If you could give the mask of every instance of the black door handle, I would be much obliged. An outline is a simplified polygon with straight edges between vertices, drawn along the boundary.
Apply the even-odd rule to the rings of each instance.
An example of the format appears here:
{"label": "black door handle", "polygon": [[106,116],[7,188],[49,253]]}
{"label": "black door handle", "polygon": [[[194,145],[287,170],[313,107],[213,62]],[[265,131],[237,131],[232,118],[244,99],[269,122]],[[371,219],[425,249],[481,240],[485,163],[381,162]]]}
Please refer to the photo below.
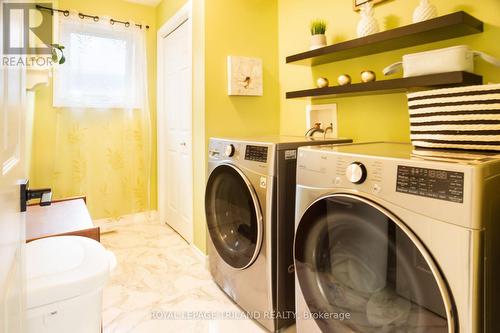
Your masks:
{"label": "black door handle", "polygon": [[39,201],[40,206],[47,206],[51,205],[52,196],[52,192],[50,188],[36,189],[32,189],[34,190],[29,189],[29,180],[23,180],[20,185],[20,208],[21,212],[25,212],[27,207],[27,202],[32,199],[40,198],[40,203]]}

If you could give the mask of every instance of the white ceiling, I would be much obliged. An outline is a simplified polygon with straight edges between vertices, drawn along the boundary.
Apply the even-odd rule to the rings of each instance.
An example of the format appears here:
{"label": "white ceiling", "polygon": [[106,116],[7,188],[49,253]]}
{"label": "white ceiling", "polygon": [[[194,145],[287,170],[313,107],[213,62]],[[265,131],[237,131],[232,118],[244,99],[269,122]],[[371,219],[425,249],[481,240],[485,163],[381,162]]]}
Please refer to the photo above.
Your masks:
{"label": "white ceiling", "polygon": [[137,3],[149,6],[153,6],[154,7],[158,5],[161,1],[162,0],[124,0],[127,2]]}

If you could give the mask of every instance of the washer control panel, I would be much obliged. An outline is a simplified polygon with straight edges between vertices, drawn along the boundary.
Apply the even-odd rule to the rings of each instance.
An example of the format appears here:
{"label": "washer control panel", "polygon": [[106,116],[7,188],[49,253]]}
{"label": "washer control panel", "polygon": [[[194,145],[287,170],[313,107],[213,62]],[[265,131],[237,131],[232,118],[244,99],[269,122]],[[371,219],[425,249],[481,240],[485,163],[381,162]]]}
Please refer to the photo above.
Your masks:
{"label": "washer control panel", "polygon": [[245,151],[245,160],[252,161],[260,162],[263,163],[267,163],[268,149],[269,148],[265,146],[247,145]]}
{"label": "washer control panel", "polygon": [[[474,207],[473,194],[483,190],[482,184],[474,185],[473,180],[480,183],[489,170],[490,166],[482,167],[465,163],[426,159],[412,155],[413,148],[400,146],[401,152],[387,152],[384,145],[374,144],[373,152],[361,150],[357,145],[352,145],[352,151],[346,152],[350,147],[334,146],[330,148],[302,147],[298,148],[297,173],[297,192],[304,198],[305,202],[318,196],[334,193],[344,193],[364,197],[390,209],[400,209],[444,222],[460,226],[480,228],[482,222],[471,218],[471,212]],[[366,179],[360,184],[364,172],[362,164],[366,170]],[[398,145],[389,145],[389,148],[398,148]]]}
{"label": "washer control panel", "polygon": [[352,183],[357,184],[361,184],[366,180],[367,176],[367,172],[366,168],[362,163],[358,162],[352,162],[346,169],[346,176],[348,180]]}
{"label": "washer control panel", "polygon": [[235,154],[235,150],[236,150],[234,145],[232,144],[228,144],[227,146],[226,144],[225,151],[225,156],[227,157],[231,157]]}
{"label": "washer control panel", "polygon": [[397,170],[397,178],[396,191],[403,193],[449,201],[459,203],[463,203],[464,187],[464,173],[452,171],[433,169],[421,168],[408,166],[398,165]]}

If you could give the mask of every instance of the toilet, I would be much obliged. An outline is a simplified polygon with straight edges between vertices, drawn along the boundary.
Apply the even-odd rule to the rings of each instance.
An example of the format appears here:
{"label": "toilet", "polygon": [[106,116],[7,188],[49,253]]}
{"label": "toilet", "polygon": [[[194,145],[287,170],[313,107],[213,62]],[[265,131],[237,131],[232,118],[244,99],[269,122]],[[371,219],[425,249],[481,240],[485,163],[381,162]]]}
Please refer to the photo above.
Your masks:
{"label": "toilet", "polygon": [[102,298],[103,288],[109,276],[114,256],[98,242],[89,238],[76,236],[60,236],[37,240],[26,244],[27,329],[27,333],[101,333],[102,305]]}

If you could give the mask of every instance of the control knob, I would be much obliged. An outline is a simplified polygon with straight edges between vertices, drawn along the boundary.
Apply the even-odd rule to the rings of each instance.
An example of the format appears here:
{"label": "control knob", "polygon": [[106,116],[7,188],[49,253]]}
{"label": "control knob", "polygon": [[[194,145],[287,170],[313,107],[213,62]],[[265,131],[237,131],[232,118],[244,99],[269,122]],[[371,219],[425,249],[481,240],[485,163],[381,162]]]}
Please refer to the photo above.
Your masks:
{"label": "control knob", "polygon": [[367,176],[367,172],[366,168],[362,163],[358,162],[353,162],[347,167],[346,172],[346,176],[349,181],[355,184],[361,184],[366,180]]}
{"label": "control knob", "polygon": [[233,144],[230,144],[225,147],[225,154],[227,157],[231,157],[233,156],[235,152],[235,148]]}

